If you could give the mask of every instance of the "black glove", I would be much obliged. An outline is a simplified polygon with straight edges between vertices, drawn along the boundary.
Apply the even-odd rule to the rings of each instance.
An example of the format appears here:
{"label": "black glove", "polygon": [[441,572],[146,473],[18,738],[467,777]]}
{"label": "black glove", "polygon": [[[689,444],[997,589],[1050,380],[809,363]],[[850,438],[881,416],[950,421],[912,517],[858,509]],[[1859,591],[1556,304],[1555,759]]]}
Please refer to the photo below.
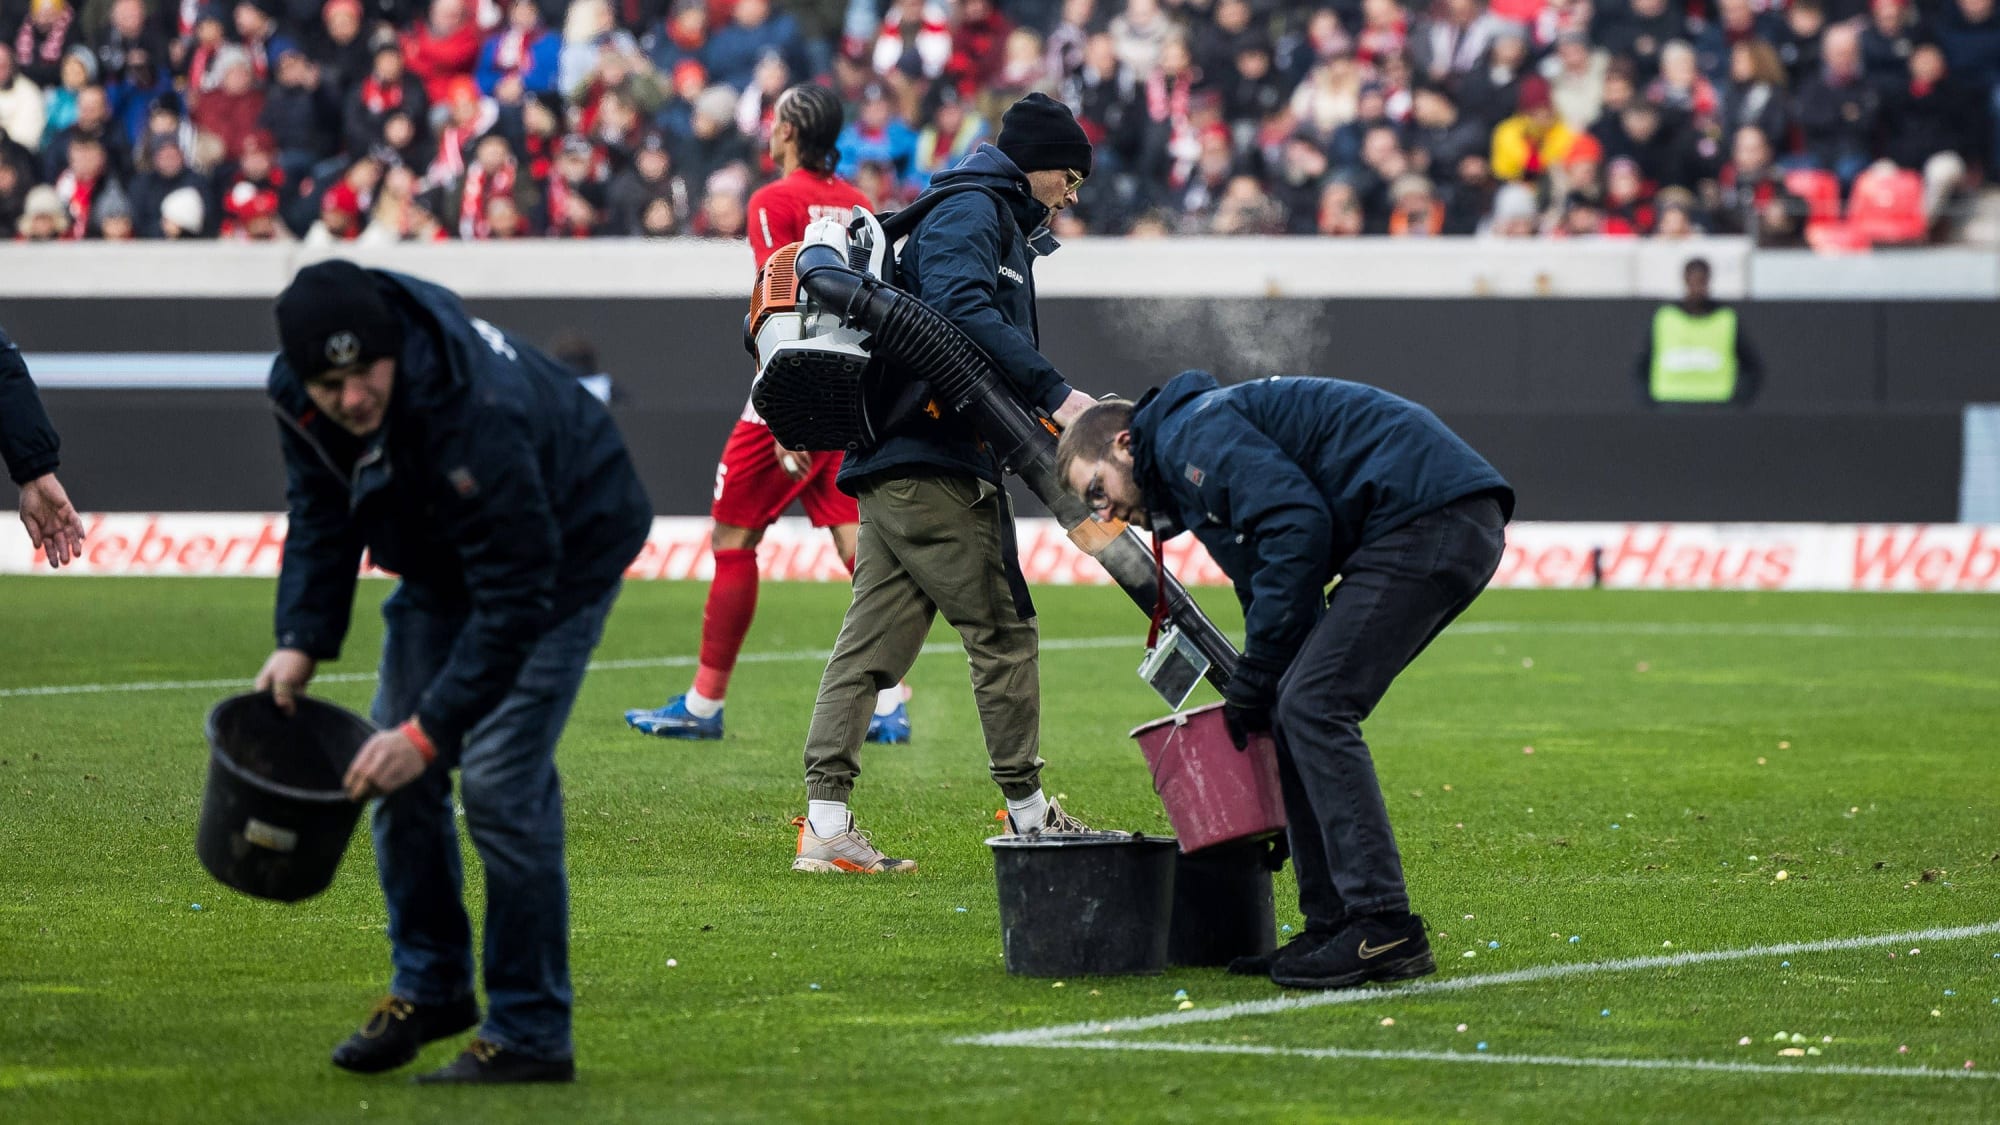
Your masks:
{"label": "black glove", "polygon": [[1276,702],[1278,671],[1240,660],[1223,693],[1223,716],[1231,741],[1239,751],[1247,750],[1251,734],[1270,732],[1272,728],[1271,709]]}

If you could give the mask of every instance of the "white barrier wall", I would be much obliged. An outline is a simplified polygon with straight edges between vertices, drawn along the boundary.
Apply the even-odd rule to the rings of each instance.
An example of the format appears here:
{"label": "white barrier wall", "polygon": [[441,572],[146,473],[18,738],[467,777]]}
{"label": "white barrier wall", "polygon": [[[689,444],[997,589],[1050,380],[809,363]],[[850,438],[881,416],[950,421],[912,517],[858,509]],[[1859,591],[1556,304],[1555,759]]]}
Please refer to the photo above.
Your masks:
{"label": "white barrier wall", "polygon": [[[1521,523],[1509,526],[1507,551],[1493,585],[1502,588],[1585,588],[1660,589],[1973,592],[2000,592],[2000,525],[1707,524]],[[0,574],[215,576],[274,577],[282,557],[286,521],[282,515],[177,513],[87,515],[88,539],[81,562],[55,573],[28,544],[13,513],[0,513]],[[712,572],[705,519],[657,518],[650,540],[627,574],[632,580],[708,579]],[[772,528],[759,551],[762,573],[772,580],[843,581],[847,578],[827,536],[800,520],[786,518]],[[1052,519],[1019,520],[1019,540],[1024,573],[1036,585],[1102,584],[1109,581],[1094,562],[1075,548]],[[1192,536],[1181,536],[1166,547],[1167,565],[1188,585],[1227,585],[1227,579]]]}

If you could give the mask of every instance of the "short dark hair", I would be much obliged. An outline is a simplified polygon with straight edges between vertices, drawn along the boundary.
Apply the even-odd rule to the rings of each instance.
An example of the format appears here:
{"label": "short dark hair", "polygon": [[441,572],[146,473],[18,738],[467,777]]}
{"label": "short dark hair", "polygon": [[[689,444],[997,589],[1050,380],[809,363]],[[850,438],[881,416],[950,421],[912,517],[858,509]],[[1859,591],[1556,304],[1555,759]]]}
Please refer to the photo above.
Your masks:
{"label": "short dark hair", "polygon": [[1106,399],[1088,408],[1065,429],[1059,439],[1056,458],[1056,471],[1061,486],[1068,492],[1070,468],[1078,460],[1101,461],[1107,458],[1117,435],[1129,429],[1135,412],[1134,403],[1121,399]]}
{"label": "short dark hair", "polygon": [[789,87],[780,97],[776,109],[776,121],[794,126],[800,165],[806,168],[830,173],[838,165],[839,155],[837,144],[844,122],[844,111],[839,96],[829,88],[812,82]]}
{"label": "short dark hair", "polygon": [[1705,276],[1712,276],[1712,267],[1708,260],[1699,256],[1688,260],[1683,267],[1683,278],[1698,270]]}

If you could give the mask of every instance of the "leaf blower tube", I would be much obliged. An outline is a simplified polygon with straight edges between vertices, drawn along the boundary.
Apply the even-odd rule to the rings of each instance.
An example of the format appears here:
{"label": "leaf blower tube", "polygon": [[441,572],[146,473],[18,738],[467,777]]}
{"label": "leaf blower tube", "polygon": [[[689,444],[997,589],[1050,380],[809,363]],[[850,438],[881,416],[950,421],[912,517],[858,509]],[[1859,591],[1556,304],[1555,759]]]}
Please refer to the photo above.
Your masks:
{"label": "leaf blower tube", "polygon": [[1086,505],[1062,489],[1055,470],[1057,431],[1048,419],[1024,404],[982,350],[949,321],[911,295],[855,269],[833,247],[809,244],[799,252],[796,265],[798,282],[823,312],[833,315],[846,325],[872,334],[872,352],[910,371],[922,373],[938,403],[967,418],[996,452],[1004,469],[1018,476],[1046,504],[1077,546],[1096,559],[1135,603],[1150,614],[1164,593],[1166,618],[1208,659],[1207,679],[1219,690],[1226,686],[1239,658],[1234,645],[1203,613],[1183,585],[1172,574],[1157,570],[1152,551],[1132,528],[1094,522]]}

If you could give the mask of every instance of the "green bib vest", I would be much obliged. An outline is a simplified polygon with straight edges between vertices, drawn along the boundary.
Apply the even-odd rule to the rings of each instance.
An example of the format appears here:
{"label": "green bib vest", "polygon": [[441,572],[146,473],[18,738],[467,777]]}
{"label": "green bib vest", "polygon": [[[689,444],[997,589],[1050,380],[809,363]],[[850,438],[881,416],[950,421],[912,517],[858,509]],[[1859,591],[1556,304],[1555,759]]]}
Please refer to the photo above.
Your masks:
{"label": "green bib vest", "polygon": [[1738,375],[1736,355],[1737,317],[1732,309],[1719,309],[1704,317],[1691,317],[1679,306],[1667,306],[1657,310],[1653,324],[1650,394],[1655,402],[1690,403],[1721,403],[1730,401],[1735,393]]}

